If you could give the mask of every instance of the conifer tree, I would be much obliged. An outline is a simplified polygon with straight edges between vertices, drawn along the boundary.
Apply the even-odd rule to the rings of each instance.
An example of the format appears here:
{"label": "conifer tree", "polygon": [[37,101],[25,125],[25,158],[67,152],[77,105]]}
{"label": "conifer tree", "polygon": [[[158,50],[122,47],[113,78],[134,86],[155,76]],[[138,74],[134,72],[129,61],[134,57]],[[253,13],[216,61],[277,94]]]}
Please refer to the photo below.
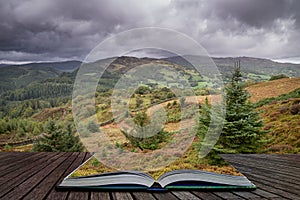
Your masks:
{"label": "conifer tree", "polygon": [[[204,104],[201,104],[200,113],[199,126],[197,134],[201,142],[197,144],[196,147],[198,151],[201,151],[201,147],[205,146],[208,147],[212,146],[211,141],[204,141],[204,137],[208,134],[208,128],[212,129],[216,128],[216,130],[211,131],[210,134],[213,133],[217,134],[219,130],[217,126],[210,126],[212,121],[212,117],[217,117],[215,113],[215,116],[212,116],[212,111],[220,111],[221,107],[219,106],[222,106],[217,104],[215,105],[211,105],[208,100],[208,98],[206,98]],[[214,165],[221,166],[226,165],[226,163],[219,155],[219,145],[215,145],[206,157],[207,161],[210,165]],[[214,136],[212,137],[218,138],[218,136]]]}
{"label": "conifer tree", "polygon": [[262,121],[260,119],[258,111],[254,110],[254,106],[249,100],[250,96],[248,92],[243,89],[242,84],[242,75],[240,71],[239,61],[235,65],[235,69],[232,75],[231,81],[226,88],[226,115],[222,133],[219,139],[219,144],[221,148],[225,152],[238,153],[248,152],[246,153],[256,152],[261,146],[263,142],[262,139],[262,135],[267,133],[261,129],[263,125]]}
{"label": "conifer tree", "polygon": [[74,132],[72,127],[71,124],[67,125],[67,128],[64,128],[55,124],[54,121],[50,121],[47,125],[46,130],[46,134],[39,138],[37,142],[34,145],[32,150],[34,151],[55,152],[72,152],[83,151],[83,146],[78,136],[74,135]]}
{"label": "conifer tree", "polygon": [[208,101],[208,99],[206,96],[204,104],[201,105],[200,112],[199,127],[197,133],[198,137],[202,140],[204,137],[208,130],[211,119],[211,114],[210,109],[211,111],[211,106]]}
{"label": "conifer tree", "polygon": [[80,140],[79,136],[75,136],[74,134],[74,130],[71,124],[68,124],[66,129],[65,134],[62,135],[61,149],[64,151],[71,152],[83,151],[83,146]]}

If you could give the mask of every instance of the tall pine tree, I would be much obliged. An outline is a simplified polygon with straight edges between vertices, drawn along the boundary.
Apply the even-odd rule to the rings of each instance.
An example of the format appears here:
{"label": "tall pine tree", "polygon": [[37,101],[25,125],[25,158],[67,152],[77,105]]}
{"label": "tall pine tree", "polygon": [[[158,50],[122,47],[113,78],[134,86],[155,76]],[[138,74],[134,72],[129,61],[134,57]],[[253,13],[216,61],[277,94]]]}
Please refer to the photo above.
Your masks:
{"label": "tall pine tree", "polygon": [[250,96],[248,92],[244,90],[241,83],[242,81],[242,75],[240,71],[240,65],[239,61],[235,63],[235,69],[232,75],[231,82],[227,85],[226,90],[226,113],[225,122],[223,128],[222,133],[219,139],[218,150],[223,149],[223,152],[240,153],[246,153],[257,152],[261,146],[263,142],[262,137],[266,132],[262,130],[263,123],[260,119],[259,114],[255,109],[253,104],[249,100]]}

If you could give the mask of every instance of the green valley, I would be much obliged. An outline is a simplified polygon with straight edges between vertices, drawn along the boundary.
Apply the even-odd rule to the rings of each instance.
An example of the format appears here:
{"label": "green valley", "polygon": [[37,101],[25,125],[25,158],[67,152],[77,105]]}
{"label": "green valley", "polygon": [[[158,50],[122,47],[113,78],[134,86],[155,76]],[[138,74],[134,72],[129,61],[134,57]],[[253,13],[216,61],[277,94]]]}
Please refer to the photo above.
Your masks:
{"label": "green valley", "polygon": [[[4,66],[0,68],[0,147],[2,151],[14,150],[25,151],[31,150],[32,142],[45,133],[47,124],[53,121],[61,128],[66,128],[68,124],[73,124],[71,97],[76,74],[81,62],[71,61],[70,62],[29,64],[17,66]],[[243,85],[251,94],[251,101],[256,102],[256,110],[260,112],[264,125],[262,129],[268,132],[265,137],[266,142],[264,148],[258,152],[279,153],[299,153],[300,114],[297,111],[300,97],[299,93],[300,83],[299,79],[300,75],[300,65],[292,64],[283,64],[264,59],[240,57],[238,58],[213,58],[222,76],[225,86],[229,83],[235,60],[240,60],[241,64],[242,80]],[[96,93],[96,113],[99,123],[90,127],[98,129],[100,123],[109,122],[102,126],[114,139],[118,139],[118,145],[136,151],[142,150],[130,145],[129,140],[115,126],[114,121],[108,122],[112,117],[110,96],[112,95],[114,86],[123,74],[140,65],[155,64],[164,66],[182,74],[192,87],[199,103],[197,110],[204,104],[206,96],[209,100],[212,94],[216,96],[220,94],[220,88],[211,80],[196,71],[185,61],[177,57],[163,59],[119,57],[107,69],[99,82]],[[166,109],[168,118],[164,130],[168,133],[165,139],[161,140],[161,145],[172,135],[172,131],[178,127],[178,122],[181,113],[179,107],[181,99],[175,97],[174,92],[178,86],[176,82],[176,76],[168,70],[164,69],[156,74],[160,78],[160,83],[155,83],[151,78],[146,80],[152,84],[141,84],[130,98],[129,107],[130,111],[129,115],[133,118],[141,111],[146,111],[155,105],[161,105]],[[271,81],[267,81],[273,76],[281,74],[292,78],[288,78]],[[202,63],[205,70],[211,67]],[[93,72],[85,75],[93,77]],[[95,62],[101,64],[102,60]],[[130,79],[135,80],[133,75]],[[266,91],[270,92],[269,96]],[[188,97],[185,101],[189,101]]]}

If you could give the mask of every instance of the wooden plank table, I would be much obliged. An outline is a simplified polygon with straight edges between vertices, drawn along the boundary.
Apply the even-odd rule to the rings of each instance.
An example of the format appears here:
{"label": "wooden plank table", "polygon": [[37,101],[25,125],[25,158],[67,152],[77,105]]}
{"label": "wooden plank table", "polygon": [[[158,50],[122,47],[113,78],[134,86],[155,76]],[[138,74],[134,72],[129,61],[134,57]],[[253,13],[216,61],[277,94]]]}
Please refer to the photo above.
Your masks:
{"label": "wooden plank table", "polygon": [[221,156],[229,162],[258,186],[258,189],[250,192],[240,191],[226,191],[222,192],[202,191],[175,191],[159,193],[160,192],[119,192],[59,191],[55,191],[55,186],[61,182],[63,178],[76,168],[80,164],[90,157],[90,153],[70,153],[50,153],[42,152],[38,153],[30,152],[23,153],[15,152],[0,152],[0,199],[31,199],[37,200],[42,199],[75,199],[86,200],[101,199],[140,200],[158,200],[187,199],[187,200],[200,199],[206,200],[231,199],[300,199],[300,155],[293,155],[289,154],[285,155],[247,154],[225,154]]}

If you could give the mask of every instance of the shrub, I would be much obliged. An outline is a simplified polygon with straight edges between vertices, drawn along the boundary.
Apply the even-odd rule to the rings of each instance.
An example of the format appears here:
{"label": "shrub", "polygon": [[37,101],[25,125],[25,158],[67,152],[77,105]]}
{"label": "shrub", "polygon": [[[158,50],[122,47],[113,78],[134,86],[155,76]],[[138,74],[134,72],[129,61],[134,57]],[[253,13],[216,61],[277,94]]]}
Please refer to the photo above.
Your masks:
{"label": "shrub", "polygon": [[177,105],[177,101],[173,101],[173,104],[174,106]]}
{"label": "shrub", "polygon": [[133,147],[137,147],[141,149],[142,150],[146,149],[153,150],[157,149],[161,143],[166,141],[169,135],[169,132],[163,131],[158,132],[157,134],[151,137],[145,138],[143,138],[135,137],[123,131],[122,132],[125,136],[130,142]]}
{"label": "shrub", "polygon": [[300,114],[300,104],[295,104],[294,106],[293,104],[290,110],[290,113],[294,115],[299,114]]}
{"label": "shrub", "polygon": [[136,89],[135,94],[146,94],[150,93],[150,88],[146,86],[139,86],[137,90]]}
{"label": "shrub", "polygon": [[99,126],[93,121],[89,121],[88,124],[88,130],[94,133],[97,132],[99,132]]}
{"label": "shrub", "polygon": [[101,164],[100,163],[96,158],[93,158],[91,162],[91,165],[95,167],[97,167]]}
{"label": "shrub", "polygon": [[13,147],[7,144],[4,146],[4,148],[6,151],[10,151],[12,148]]}
{"label": "shrub", "polygon": [[283,74],[279,74],[281,75],[275,75],[270,77],[272,78],[268,79],[271,81],[272,80],[276,80],[284,78],[288,78],[289,77]]}
{"label": "shrub", "polygon": [[172,106],[167,107],[167,122],[173,122],[171,123],[177,122],[181,120],[181,109],[179,104],[177,104],[177,101],[174,101]]}
{"label": "shrub", "polygon": [[139,112],[135,115],[135,116],[133,120],[136,124],[142,127],[146,126],[149,122],[149,118],[146,113],[145,111],[141,111]]}
{"label": "shrub", "polygon": [[279,111],[281,114],[285,113],[288,109],[288,107],[286,106],[282,106]]}

